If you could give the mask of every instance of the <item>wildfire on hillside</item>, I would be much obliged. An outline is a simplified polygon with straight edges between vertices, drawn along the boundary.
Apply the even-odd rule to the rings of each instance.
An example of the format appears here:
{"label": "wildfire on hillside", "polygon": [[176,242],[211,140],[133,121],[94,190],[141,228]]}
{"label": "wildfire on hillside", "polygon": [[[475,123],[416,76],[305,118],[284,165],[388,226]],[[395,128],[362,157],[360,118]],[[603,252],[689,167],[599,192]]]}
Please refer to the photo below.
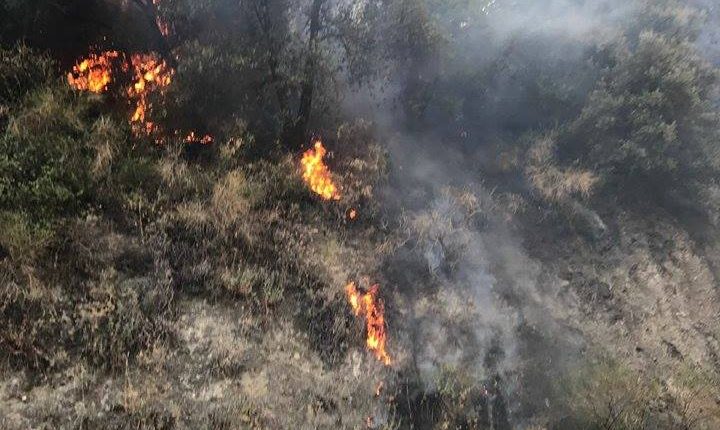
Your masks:
{"label": "wildfire on hillside", "polygon": [[360,292],[354,282],[350,282],[345,288],[348,300],[356,316],[365,318],[366,328],[366,344],[368,348],[375,356],[380,361],[387,365],[391,365],[391,359],[386,350],[386,332],[383,303],[378,299],[379,285],[375,284],[366,292]]}
{"label": "wildfire on hillside", "polygon": [[301,160],[303,181],[309,186],[311,190],[325,200],[340,200],[340,195],[338,188],[333,181],[331,175],[330,171],[323,159],[327,152],[320,140],[317,140],[312,148],[306,151],[303,155]]}
{"label": "wildfire on hillside", "polygon": [[95,93],[102,93],[106,91],[108,86],[112,81],[113,73],[113,62],[119,58],[120,54],[116,51],[106,51],[99,54],[92,53],[86,58],[79,61],[67,75],[69,85],[78,90],[83,91],[89,91]]}

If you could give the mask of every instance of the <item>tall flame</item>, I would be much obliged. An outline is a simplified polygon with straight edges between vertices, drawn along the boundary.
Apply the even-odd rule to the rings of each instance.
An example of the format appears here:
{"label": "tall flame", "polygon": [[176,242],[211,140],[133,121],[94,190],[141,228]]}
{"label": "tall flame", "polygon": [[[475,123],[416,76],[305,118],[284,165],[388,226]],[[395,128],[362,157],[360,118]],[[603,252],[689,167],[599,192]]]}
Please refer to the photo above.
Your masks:
{"label": "tall flame", "polygon": [[333,181],[329,170],[323,159],[327,152],[320,140],[317,140],[312,148],[305,152],[302,157],[301,162],[303,169],[303,179],[313,192],[317,194],[324,200],[340,200],[340,194],[337,187]]}
{"label": "tall flame", "polygon": [[164,60],[160,60],[157,56],[148,54],[133,54],[131,57],[131,64],[135,75],[134,82],[127,92],[130,99],[135,102],[135,108],[130,121],[133,124],[136,131],[151,134],[155,129],[154,123],[146,120],[146,115],[150,108],[149,95],[155,91],[160,91],[169,86],[172,81],[174,70],[168,66]]}
{"label": "tall flame", "polygon": [[101,93],[106,91],[108,86],[112,81],[112,62],[121,55],[116,51],[106,51],[99,54],[91,54],[86,58],[79,62],[74,66],[72,71],[67,74],[68,83],[74,88],[81,91],[88,91],[96,93]]}
{"label": "tall flame", "polygon": [[386,350],[386,331],[384,315],[384,306],[377,296],[379,289],[379,285],[375,284],[366,293],[361,293],[354,282],[350,282],[345,288],[348,299],[355,315],[365,317],[367,334],[366,343],[369,350],[372,351],[376,358],[386,365],[391,365],[391,360]]}

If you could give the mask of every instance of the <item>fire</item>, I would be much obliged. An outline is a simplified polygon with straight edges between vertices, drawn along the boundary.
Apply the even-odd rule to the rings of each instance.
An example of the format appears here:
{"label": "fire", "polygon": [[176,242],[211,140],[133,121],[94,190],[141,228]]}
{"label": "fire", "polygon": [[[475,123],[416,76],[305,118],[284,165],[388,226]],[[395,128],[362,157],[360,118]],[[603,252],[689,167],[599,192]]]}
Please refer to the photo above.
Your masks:
{"label": "fire", "polygon": [[386,365],[391,365],[391,360],[386,350],[386,331],[384,315],[384,306],[377,296],[379,289],[379,285],[375,284],[368,291],[363,293],[359,292],[355,282],[350,282],[345,288],[348,300],[356,316],[364,316],[366,321],[367,336],[366,341],[368,349],[372,351],[376,358]]}
{"label": "fire", "polygon": [[350,208],[347,213],[347,216],[348,220],[352,221],[356,220],[358,215],[358,211],[354,208]]}
{"label": "fire", "polygon": [[119,68],[125,72],[131,70],[133,77],[133,82],[127,90],[128,97],[134,106],[130,119],[136,133],[150,135],[156,130],[156,125],[150,121],[146,117],[151,108],[149,96],[152,92],[164,90],[172,81],[174,70],[168,66],[166,62],[153,54],[132,54],[129,63],[124,55],[116,51],[106,51],[101,54],[91,54],[73,67],[72,71],[67,76],[69,85],[77,90],[98,93],[105,92],[113,80],[113,65],[118,63]]}
{"label": "fire", "polygon": [[116,51],[106,51],[100,54],[92,54],[75,65],[72,71],[67,74],[68,83],[74,88],[81,91],[88,91],[96,93],[101,93],[106,91],[108,86],[112,81],[112,65],[113,61],[119,58],[120,54]]}
{"label": "fire", "polygon": [[170,28],[170,24],[161,17],[157,10],[161,2],[160,0],[153,0],[153,4],[156,10],[156,17],[155,21],[159,31],[163,36],[167,38],[171,32]]}
{"label": "fire", "polygon": [[367,428],[374,428],[374,420],[372,416],[367,416],[365,422]]}
{"label": "fire", "polygon": [[[117,65],[123,73],[130,73],[132,77],[132,84],[125,90],[132,108],[130,119],[133,131],[136,136],[154,136],[156,143],[162,144],[168,141],[158,125],[148,119],[152,110],[150,95],[156,92],[162,93],[172,82],[175,72],[164,60],[155,54],[134,53],[128,58],[125,54],[114,51],[106,51],[100,54],[92,54],[75,65],[67,77],[69,85],[77,90],[99,93],[105,92],[113,80],[113,65]],[[159,31],[166,37],[171,33],[171,25],[160,16],[157,10],[162,0],[152,0],[152,8]],[[185,143],[213,144],[214,138],[209,134],[198,138],[193,130],[184,139]],[[180,137],[180,132],[176,129],[174,135]]]}
{"label": "fire", "polygon": [[207,134],[202,137],[196,136],[195,131],[191,131],[184,139],[185,142],[190,144],[197,143],[195,144],[208,145],[214,143],[214,138]]}
{"label": "fire", "polygon": [[135,102],[135,108],[131,117],[130,121],[134,126],[136,132],[151,134],[156,128],[154,123],[146,120],[146,116],[151,107],[149,96],[152,92],[164,90],[172,81],[174,70],[168,66],[166,62],[151,54],[134,54],[130,57],[134,75],[134,82],[127,91],[129,99]]}
{"label": "fire", "polygon": [[[152,109],[150,95],[156,92],[162,93],[172,82],[175,71],[164,61],[155,54],[131,54],[129,63],[124,54],[113,51],[107,51],[100,55],[92,54],[72,68],[73,72],[68,73],[68,81],[71,86],[78,90],[100,93],[104,92],[113,81],[112,76],[113,65],[117,63],[118,68],[124,72],[132,74],[132,82],[126,90],[127,97],[133,107],[129,120],[136,135],[155,136],[156,142],[160,144],[166,142],[165,136],[158,136],[159,127],[155,122],[148,120]],[[183,140],[187,143],[212,144],[215,139],[210,135],[198,136],[192,130]],[[179,131],[175,131],[175,135],[180,136]]]}
{"label": "fire", "polygon": [[323,159],[327,152],[320,140],[317,140],[312,148],[305,152],[302,157],[301,162],[303,169],[303,178],[313,192],[319,195],[323,200],[340,200],[340,194],[337,187],[333,181],[329,170]]}

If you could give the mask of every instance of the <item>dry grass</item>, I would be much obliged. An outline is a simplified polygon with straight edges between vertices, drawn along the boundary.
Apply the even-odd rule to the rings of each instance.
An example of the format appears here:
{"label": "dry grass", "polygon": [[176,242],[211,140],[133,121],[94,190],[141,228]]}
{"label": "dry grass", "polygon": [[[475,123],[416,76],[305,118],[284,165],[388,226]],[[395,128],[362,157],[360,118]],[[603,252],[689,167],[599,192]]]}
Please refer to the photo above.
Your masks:
{"label": "dry grass", "polygon": [[670,401],[669,421],[673,424],[674,428],[708,430],[720,427],[720,381],[717,375],[702,368],[698,365],[689,363],[681,363],[669,379],[666,388]]}
{"label": "dry grass", "polygon": [[34,225],[25,217],[16,213],[4,212],[0,212],[0,246],[17,262],[21,264],[30,264],[37,259],[41,257],[45,249],[51,241],[53,237],[53,231],[45,227]]}
{"label": "dry grass", "polygon": [[116,161],[121,150],[120,146],[126,143],[121,131],[113,121],[106,117],[100,117],[94,124],[88,140],[89,145],[95,152],[95,156],[92,165],[92,173],[95,178],[102,178],[106,177],[111,173],[110,169]]}
{"label": "dry grass", "polygon": [[565,424],[579,428],[610,430],[625,430],[655,428],[694,430],[714,430],[720,423],[720,407],[717,402],[717,375],[695,364],[679,362],[669,368],[646,369],[640,373],[618,358],[596,358],[567,376],[559,385],[559,391],[565,395],[562,409],[553,411],[561,416]]}
{"label": "dry grass", "polygon": [[214,187],[211,202],[211,208],[216,220],[222,227],[226,228],[239,219],[244,220],[249,214],[252,203],[250,199],[247,181],[243,171],[236,169],[227,173]]}
{"label": "dry grass", "polygon": [[526,170],[526,175],[537,192],[544,198],[553,202],[563,202],[574,196],[586,198],[590,196],[600,179],[597,175],[590,171],[574,169],[559,169],[554,160],[555,143],[552,136],[547,136],[536,141],[528,152],[528,158]]}
{"label": "dry grass", "polygon": [[582,369],[562,382],[563,390],[568,396],[564,403],[568,409],[570,422],[578,428],[613,430],[644,429],[652,411],[654,401],[658,398],[660,386],[649,382],[639,374],[613,361],[601,360]]}

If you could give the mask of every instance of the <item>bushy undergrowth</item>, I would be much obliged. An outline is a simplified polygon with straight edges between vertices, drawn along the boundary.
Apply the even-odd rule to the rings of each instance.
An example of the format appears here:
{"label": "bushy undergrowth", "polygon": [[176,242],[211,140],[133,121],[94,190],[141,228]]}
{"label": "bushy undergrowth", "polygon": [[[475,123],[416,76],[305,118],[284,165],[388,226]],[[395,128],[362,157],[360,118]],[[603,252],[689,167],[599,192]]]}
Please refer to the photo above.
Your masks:
{"label": "bushy undergrowth", "polygon": [[[99,369],[121,370],[145,349],[173,342],[172,322],[176,294],[242,302],[266,316],[279,309],[301,309],[288,315],[312,333],[319,348],[338,358],[345,320],[335,321],[340,301],[323,297],[319,291],[334,287],[318,254],[317,236],[344,225],[347,206],[322,204],[302,183],[294,155],[272,161],[250,157],[253,138],[241,125],[229,128],[227,141],[211,146],[194,148],[177,141],[159,147],[132,136],[121,120],[105,114],[102,97],[70,93],[63,82],[50,79],[33,84],[24,97],[12,98],[0,144],[0,238],[3,288],[0,292],[0,354],[10,365],[43,370],[60,369],[80,357]],[[367,123],[341,127],[337,139],[351,149],[342,160],[344,202],[373,214],[372,192],[385,170],[383,154],[376,148],[366,152],[366,139],[356,137],[368,127]],[[18,48],[16,67],[43,59]],[[326,348],[326,337],[337,325],[339,338]],[[22,70],[6,69],[4,74],[24,76]]]}
{"label": "bushy undergrowth", "polygon": [[52,60],[48,56],[40,55],[24,45],[19,45],[13,48],[0,47],[0,105],[6,106],[22,98],[30,91],[51,81],[54,75]]}
{"label": "bushy undergrowth", "polygon": [[654,371],[637,372],[616,359],[602,358],[591,362],[561,380],[559,391],[565,394],[562,412],[566,415],[558,420],[560,429],[571,429],[575,428],[613,430],[626,430],[654,428],[681,429],[713,429],[720,423],[720,409],[716,403],[717,383],[714,376],[695,364],[683,363],[663,378],[656,376]]}
{"label": "bushy undergrowth", "polygon": [[[389,330],[410,337],[415,370],[409,370],[404,393],[394,405],[399,421],[438,428],[509,428],[502,378],[524,370],[498,368],[504,350],[513,350],[523,326],[514,315],[534,298],[537,272],[525,273],[532,260],[503,240],[515,214],[499,212],[493,192],[451,189],[440,192],[439,182],[498,182],[501,195],[518,197],[507,207],[533,206],[528,214],[579,226],[597,240],[608,228],[590,206],[597,200],[656,204],[683,193],[695,208],[718,206],[718,71],[695,51],[694,16],[674,1],[638,2],[637,8],[653,16],[618,32],[610,43],[550,40],[551,44],[579,51],[573,60],[542,59],[545,41],[529,43],[530,35],[489,43],[494,61],[461,62],[493,3],[401,1],[384,10],[382,1],[327,8],[314,1],[315,20],[291,2],[230,2],[220,1],[133,4],[162,15],[149,20],[164,58],[175,68],[172,85],[148,98],[163,143],[133,133],[127,123],[127,106],[120,106],[125,82],[101,96],[71,91],[51,59],[20,45],[0,52],[0,369],[28,369],[33,376],[58,374],[78,363],[111,378],[125,373],[154,350],[181,350],[175,327],[179,301],[229,304],[251,315],[259,333],[279,322],[302,332],[302,338],[327,368],[346,365],[352,344],[363,345],[362,323],[353,318],[341,288],[349,279],[377,277],[387,288]],[[558,428],[619,429],[653,428],[706,429],[717,427],[716,381],[698,367],[667,369],[665,378],[640,374],[614,361],[600,361],[567,376],[558,391],[567,394],[555,417]],[[337,97],[355,84],[363,94],[369,79],[404,112],[394,131],[438,141],[438,158],[443,158],[446,144],[462,154],[489,141],[502,141],[499,175],[447,171],[443,178],[413,178],[413,195],[396,206],[377,197],[390,168],[386,151],[373,140],[381,133],[365,121],[342,123]],[[343,195],[338,201],[323,202],[302,183],[297,160],[304,148],[299,142],[317,131],[330,151],[326,159]],[[93,428],[109,423],[118,428],[175,428],[178,414],[141,403],[128,385],[123,410],[81,422],[80,427]],[[239,421],[255,426],[262,414],[244,400],[206,412],[200,426],[229,429]],[[213,145],[189,144],[179,137],[190,131],[214,135]],[[216,373],[229,378],[239,375],[245,363],[231,362]],[[433,360],[438,350],[452,351],[459,366]],[[27,10],[50,12],[46,1],[33,3]],[[470,25],[467,11],[483,13]],[[534,411],[550,402],[534,399]],[[400,366],[404,339],[397,339]],[[167,38],[157,32],[170,21]],[[322,409],[335,407],[321,398]]]}

